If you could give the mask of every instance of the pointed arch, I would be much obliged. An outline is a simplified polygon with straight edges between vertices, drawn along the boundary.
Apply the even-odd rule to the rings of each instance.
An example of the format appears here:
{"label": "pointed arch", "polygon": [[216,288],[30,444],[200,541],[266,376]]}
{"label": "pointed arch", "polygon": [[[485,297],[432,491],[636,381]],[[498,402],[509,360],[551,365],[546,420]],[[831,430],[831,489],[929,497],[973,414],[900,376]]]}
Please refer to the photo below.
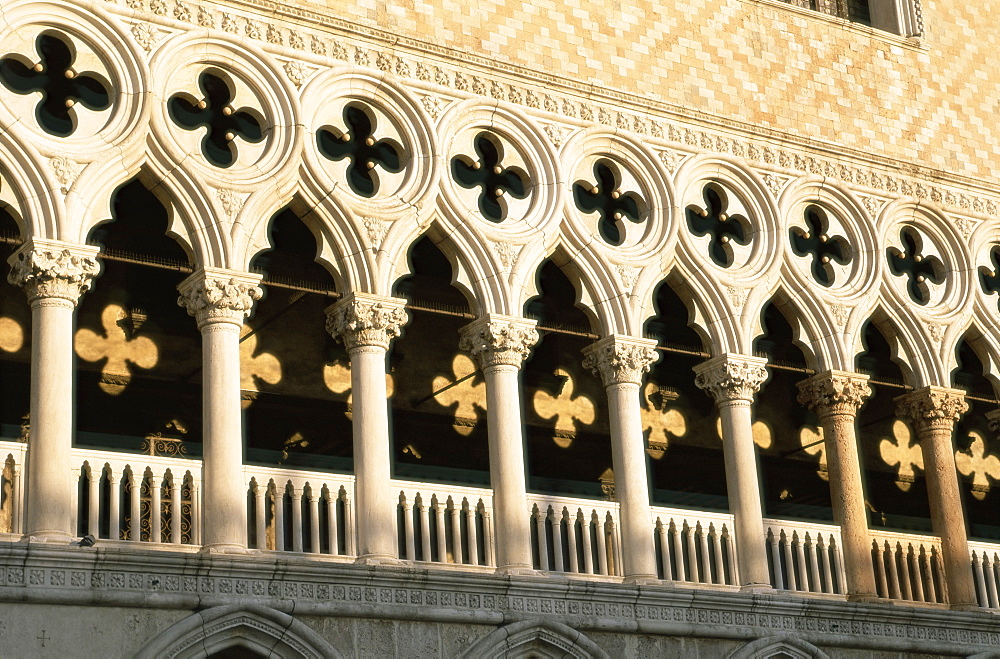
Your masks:
{"label": "pointed arch", "polygon": [[926,381],[925,370],[921,370],[920,356],[914,352],[914,345],[905,329],[905,325],[899,323],[899,316],[894,316],[879,304],[865,320],[858,324],[853,345],[850,352],[851,371],[859,355],[865,351],[863,340],[863,329],[866,322],[870,321],[889,345],[891,352],[891,361],[899,367],[905,384],[914,388],[918,388],[932,383]]}
{"label": "pointed arch", "polygon": [[607,315],[608,305],[602,305],[595,300],[593,287],[587,283],[594,281],[593,271],[586,268],[586,264],[575,260],[567,253],[562,245],[558,245],[552,252],[532,265],[530,280],[526,277],[521,290],[521,299],[516,300],[516,310],[518,314],[522,313],[526,306],[533,298],[543,295],[539,284],[542,268],[547,261],[551,261],[563,273],[573,286],[575,295],[574,306],[586,316],[592,332],[600,334],[603,330],[614,334],[613,325],[609,324]]}
{"label": "pointed arch", "polygon": [[339,658],[343,655],[309,627],[287,614],[265,606],[252,604],[218,606],[194,613],[164,631],[148,642],[136,655],[140,659],[205,657],[228,648],[243,648],[268,656],[277,656],[293,658]]}
{"label": "pointed arch", "polygon": [[793,342],[802,351],[808,367],[818,372],[829,370],[852,370],[847,363],[849,359],[844,355],[836,339],[838,332],[825,311],[822,300],[807,295],[805,291],[793,291],[783,283],[778,285],[770,295],[764,298],[760,306],[749,310],[747,328],[749,333],[748,340],[750,344],[763,334],[763,313],[769,303],[773,303],[781,315],[793,330]]}
{"label": "pointed arch", "polygon": [[[982,375],[989,381],[993,388],[995,395],[1000,395],[1000,343],[995,335],[982,332],[975,323],[970,323],[967,327],[963,328],[953,343],[949,343],[950,347],[946,354],[947,360],[945,367],[951,375],[959,368],[958,353],[962,342],[966,343],[980,361],[983,367]],[[950,380],[946,386],[954,386]]]}
{"label": "pointed arch", "polygon": [[59,231],[64,215],[64,206],[55,194],[48,192],[59,188],[57,184],[50,180],[50,175],[41,165],[41,155],[15,138],[11,132],[0,130],[0,173],[7,174],[0,181],[0,202],[6,206],[16,201],[17,206],[7,206],[17,212],[12,214],[19,225],[22,239],[26,241],[34,237],[54,239],[64,239]]}
{"label": "pointed arch", "polygon": [[501,627],[480,640],[468,649],[463,657],[468,659],[509,657],[552,656],[571,657],[581,659],[603,659],[609,657],[607,653],[581,632],[561,623],[547,620],[526,620]]}
{"label": "pointed arch", "polygon": [[755,640],[747,643],[730,654],[728,659],[767,659],[773,657],[779,657],[783,659],[827,659],[828,655],[816,646],[798,637],[782,634]]}

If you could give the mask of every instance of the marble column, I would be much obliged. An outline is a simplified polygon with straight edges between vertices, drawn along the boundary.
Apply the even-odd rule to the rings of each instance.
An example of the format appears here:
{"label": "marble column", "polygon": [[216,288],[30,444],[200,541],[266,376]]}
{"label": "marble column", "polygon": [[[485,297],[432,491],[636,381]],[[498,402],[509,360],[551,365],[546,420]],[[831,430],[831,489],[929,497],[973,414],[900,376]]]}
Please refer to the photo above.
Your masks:
{"label": "marble column", "polygon": [[649,483],[640,404],[640,387],[643,376],[658,357],[654,341],[618,335],[611,335],[584,349],[584,365],[602,378],[609,404],[609,420],[615,481],[615,497],[619,504],[623,569],[626,579],[634,581],[657,579],[656,560],[649,497]]}
{"label": "marble column", "polygon": [[490,472],[496,523],[495,534],[498,572],[506,574],[517,573],[531,573],[533,569],[530,535],[530,513],[527,501],[524,449],[524,431],[521,414],[519,369],[538,339],[536,321],[493,314],[489,314],[462,328],[459,348],[469,352],[483,373],[486,387]]}
{"label": "marble column", "polygon": [[398,560],[397,535],[397,497],[392,495],[390,483],[392,463],[386,382],[386,356],[391,340],[401,335],[402,329],[408,319],[404,300],[359,293],[351,293],[327,309],[327,329],[333,337],[344,342],[351,360],[352,406],[352,428],[353,434],[358,561],[368,563],[391,563]]}
{"label": "marble column", "polygon": [[872,559],[872,541],[868,526],[856,431],[856,418],[858,411],[871,394],[867,376],[844,371],[829,371],[799,382],[798,401],[816,413],[823,429],[832,506],[835,521],[840,527],[848,598],[865,600],[878,598]]}
{"label": "marble column", "polygon": [[978,608],[973,576],[967,533],[956,465],[953,438],[954,425],[969,408],[963,391],[934,386],[928,386],[895,399],[899,416],[909,419],[915,432],[922,452],[933,530],[941,539],[941,549],[948,601],[953,608]]}
{"label": "marble column", "polygon": [[25,537],[37,541],[69,542],[77,531],[72,527],[76,486],[71,477],[72,468],[71,453],[74,430],[74,356],[73,343],[74,311],[81,295],[87,291],[100,270],[96,247],[33,238],[10,257],[11,270],[7,280],[25,290],[32,312],[30,407],[31,430],[27,459],[27,507],[24,528]]}
{"label": "marble column", "polygon": [[179,284],[179,303],[195,318],[202,336],[203,450],[202,544],[205,552],[246,552],[247,544],[247,500],[248,484],[244,478],[240,358],[239,340],[244,320],[262,295],[259,285],[261,275],[204,267]]}
{"label": "marble column", "polygon": [[767,589],[771,588],[766,552],[766,536],[764,532],[757,458],[752,433],[752,405],[756,393],[767,379],[766,359],[734,354],[724,354],[708,360],[694,367],[696,373],[695,384],[711,396],[717,405],[721,420],[729,506],[734,518],[736,549],[740,585],[746,590]]}

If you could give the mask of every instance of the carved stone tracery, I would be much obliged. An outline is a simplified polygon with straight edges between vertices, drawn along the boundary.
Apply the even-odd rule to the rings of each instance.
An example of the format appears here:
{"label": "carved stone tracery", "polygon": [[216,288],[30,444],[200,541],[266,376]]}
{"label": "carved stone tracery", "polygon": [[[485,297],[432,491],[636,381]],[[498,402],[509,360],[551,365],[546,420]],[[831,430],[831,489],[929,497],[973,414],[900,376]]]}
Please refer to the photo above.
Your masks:
{"label": "carved stone tracery", "polygon": [[100,271],[100,264],[95,257],[99,251],[97,247],[69,245],[52,241],[36,241],[23,245],[10,259],[11,269],[7,279],[10,283],[25,290],[29,302],[49,298],[65,299],[76,305],[81,296],[90,289],[93,280]]}
{"label": "carved stone tracery", "polygon": [[400,299],[352,293],[327,309],[326,330],[336,339],[343,341],[349,352],[361,347],[378,347],[387,351],[392,339],[399,337],[402,333],[402,329],[409,319],[409,313],[404,309],[405,301]]}
{"label": "carved stone tracery", "polygon": [[811,377],[799,383],[798,402],[814,411],[821,417],[829,415],[855,415],[872,393],[867,376],[839,371],[832,371]]}
{"label": "carved stone tracery", "polygon": [[585,357],[583,361],[584,368],[590,369],[596,375],[600,375],[605,386],[628,383],[637,385],[641,383],[643,375],[649,371],[651,366],[659,357],[655,349],[656,341],[635,339],[628,337],[614,335],[605,338],[588,347],[584,351]]}
{"label": "carved stone tracery", "polygon": [[466,326],[462,331],[459,348],[469,352],[480,368],[484,370],[489,367],[504,365],[519,367],[528,356],[533,346],[537,343],[539,336],[535,328],[535,322],[516,318],[494,315],[488,315]]}
{"label": "carved stone tracery", "polygon": [[199,326],[212,322],[226,322],[241,325],[253,308],[255,302],[262,298],[262,289],[257,285],[261,276],[220,270],[206,269],[196,273],[180,284],[178,304],[187,309],[188,313],[196,318]]}
{"label": "carved stone tracery", "polygon": [[766,367],[766,359],[732,354],[724,354],[693,367],[696,373],[695,384],[709,394],[717,404],[732,401],[752,402],[755,395],[768,378]]}

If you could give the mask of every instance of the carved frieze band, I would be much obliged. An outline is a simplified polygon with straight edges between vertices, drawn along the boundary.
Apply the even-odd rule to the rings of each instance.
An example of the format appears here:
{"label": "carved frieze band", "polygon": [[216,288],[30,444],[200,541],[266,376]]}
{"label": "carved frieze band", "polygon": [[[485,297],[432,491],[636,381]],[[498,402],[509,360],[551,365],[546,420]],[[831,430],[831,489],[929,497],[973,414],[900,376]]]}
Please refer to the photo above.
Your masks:
{"label": "carved frieze band", "polygon": [[766,367],[767,359],[743,355],[725,354],[706,361],[694,367],[696,375],[695,384],[709,394],[717,404],[733,401],[741,401],[752,402],[755,395],[768,378],[768,373]]}
{"label": "carved frieze band", "polygon": [[655,349],[656,341],[613,335],[602,339],[584,349],[583,367],[593,371],[594,375],[600,375],[605,386],[628,383],[640,385],[643,375],[650,370],[651,365],[659,358]]}
{"label": "carved frieze band", "polygon": [[855,416],[860,408],[871,395],[872,391],[868,383],[868,376],[859,374],[839,371],[830,371],[809,378],[798,383],[798,402],[817,413],[821,417],[832,415],[846,415]]}
{"label": "carved frieze band", "polygon": [[84,245],[73,245],[51,241],[33,240],[19,248],[10,258],[11,270],[7,278],[11,284],[23,288],[30,302],[41,299],[56,298],[68,300],[75,304],[83,294],[90,289],[93,280],[100,271],[100,264],[97,259],[98,248]]}
{"label": "carved frieze band", "polygon": [[929,386],[895,398],[898,415],[911,421],[918,435],[927,430],[952,430],[956,422],[970,409],[965,399],[965,392],[942,387]]}
{"label": "carved frieze band", "polygon": [[186,308],[189,314],[195,317],[199,326],[213,322],[225,322],[241,325],[252,310],[255,302],[262,297],[262,291],[258,284],[262,277],[246,273],[206,268],[195,273],[183,281],[178,287],[179,293],[178,304]]}
{"label": "carved frieze band", "polygon": [[408,322],[409,316],[405,308],[405,300],[357,293],[352,293],[328,308],[326,329],[335,339],[343,341],[349,352],[357,348],[366,347],[378,347],[384,350],[388,350],[390,342],[401,335],[403,326]]}
{"label": "carved frieze band", "polygon": [[539,338],[535,321],[491,314],[477,320],[462,329],[459,346],[461,350],[468,351],[481,370],[493,366],[505,365],[519,367],[528,356]]}

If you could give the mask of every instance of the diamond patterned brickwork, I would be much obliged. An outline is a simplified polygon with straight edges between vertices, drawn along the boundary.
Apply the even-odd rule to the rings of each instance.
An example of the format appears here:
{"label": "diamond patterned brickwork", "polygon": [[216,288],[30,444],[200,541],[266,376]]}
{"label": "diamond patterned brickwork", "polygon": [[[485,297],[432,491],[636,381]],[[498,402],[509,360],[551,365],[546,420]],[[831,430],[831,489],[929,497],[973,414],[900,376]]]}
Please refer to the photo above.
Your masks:
{"label": "diamond patterned brickwork", "polygon": [[938,0],[924,0],[922,7],[926,35],[919,43],[770,0],[694,0],[682,3],[623,0],[612,14],[604,4],[579,1],[492,0],[470,5],[447,0],[388,5],[380,0],[363,0],[347,5],[330,1],[300,4],[304,9],[334,9],[341,18],[430,44],[469,53],[568,80],[647,97],[689,110],[967,175],[998,177],[1000,166],[989,154],[1000,140],[1000,128],[994,120],[1000,75],[985,65],[997,48],[999,19],[982,3],[945,3]]}

